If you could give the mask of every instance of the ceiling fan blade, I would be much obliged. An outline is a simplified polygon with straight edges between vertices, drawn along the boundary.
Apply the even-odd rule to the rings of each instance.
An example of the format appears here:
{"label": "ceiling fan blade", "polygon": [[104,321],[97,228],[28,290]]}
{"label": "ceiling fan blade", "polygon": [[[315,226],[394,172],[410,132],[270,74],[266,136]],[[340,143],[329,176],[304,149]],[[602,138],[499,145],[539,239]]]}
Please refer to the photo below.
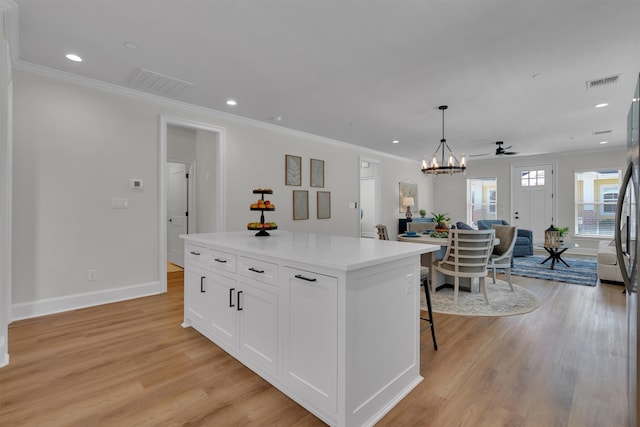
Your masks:
{"label": "ceiling fan blade", "polygon": [[494,153],[485,153],[481,154],[472,154],[467,157],[478,157],[487,156],[492,154]]}

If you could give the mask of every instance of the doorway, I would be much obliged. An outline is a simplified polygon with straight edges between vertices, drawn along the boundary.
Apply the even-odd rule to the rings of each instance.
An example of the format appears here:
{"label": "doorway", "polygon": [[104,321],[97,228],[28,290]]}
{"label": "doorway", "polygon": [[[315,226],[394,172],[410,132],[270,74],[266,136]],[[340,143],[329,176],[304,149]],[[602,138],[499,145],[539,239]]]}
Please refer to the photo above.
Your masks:
{"label": "doorway", "polygon": [[519,166],[512,167],[511,182],[513,207],[512,214],[512,223],[520,228],[532,230],[534,238],[544,236],[544,232],[554,220],[554,192],[555,188],[554,173],[554,166],[550,164],[543,164],[539,165]]}
{"label": "doorway", "polygon": [[184,245],[180,235],[195,231],[192,220],[195,215],[197,203],[195,195],[192,191],[194,187],[193,183],[194,175],[193,170],[195,166],[194,163],[189,164],[180,162],[174,162],[168,161],[167,166],[167,252],[168,261],[176,266],[184,268]]}
{"label": "doorway", "polygon": [[360,207],[359,211],[360,219],[360,236],[364,238],[371,238],[375,239],[377,235],[376,225],[380,222],[380,192],[378,174],[379,162],[370,159],[360,158],[360,179],[359,190],[360,194],[359,199]]}
{"label": "doorway", "polygon": [[[159,280],[164,293],[167,289],[167,275],[170,247],[183,246],[183,242],[178,235],[187,233],[224,231],[226,222],[225,209],[225,150],[226,133],[224,128],[208,124],[161,115],[159,134],[159,172],[158,177],[159,199],[158,261],[159,267]],[[170,200],[171,187],[170,170],[172,164],[182,164],[185,171],[189,172],[190,185],[185,189],[177,190],[183,192],[182,198],[187,198],[186,202],[188,215],[180,215],[176,210],[176,219],[169,215],[169,209],[173,209],[174,200]],[[169,154],[169,140],[170,126],[193,131],[195,136],[194,152],[191,158],[173,151]],[[175,188],[186,184],[179,184],[180,167],[176,165]],[[181,225],[174,230],[169,226],[173,221]],[[195,158],[198,158],[198,168],[195,167]],[[175,204],[184,207],[184,201]],[[175,253],[171,256],[181,256]]]}

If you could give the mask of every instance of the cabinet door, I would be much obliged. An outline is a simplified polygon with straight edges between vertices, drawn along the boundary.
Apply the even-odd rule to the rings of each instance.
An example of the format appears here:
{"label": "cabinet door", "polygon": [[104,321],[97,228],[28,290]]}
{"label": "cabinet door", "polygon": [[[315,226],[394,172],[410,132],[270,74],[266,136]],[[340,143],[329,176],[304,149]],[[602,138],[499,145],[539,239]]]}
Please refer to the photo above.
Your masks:
{"label": "cabinet door", "polygon": [[207,283],[211,289],[208,309],[210,322],[210,333],[217,339],[215,343],[224,344],[232,347],[236,346],[237,328],[238,290],[237,281],[219,274],[209,272],[209,276]]}
{"label": "cabinet door", "polygon": [[194,323],[202,327],[206,326],[208,305],[207,273],[205,269],[192,264],[186,264],[184,283],[185,291],[185,324],[189,325],[189,321]]}
{"label": "cabinet door", "polygon": [[263,284],[254,285],[243,279],[241,286],[239,321],[239,351],[260,368],[273,375],[277,375],[278,355],[278,296]]}
{"label": "cabinet door", "polygon": [[304,271],[286,268],[288,287],[288,317],[284,322],[288,330],[285,334],[285,375],[287,383],[308,401],[330,414],[335,414],[337,410],[337,301],[337,278]]}

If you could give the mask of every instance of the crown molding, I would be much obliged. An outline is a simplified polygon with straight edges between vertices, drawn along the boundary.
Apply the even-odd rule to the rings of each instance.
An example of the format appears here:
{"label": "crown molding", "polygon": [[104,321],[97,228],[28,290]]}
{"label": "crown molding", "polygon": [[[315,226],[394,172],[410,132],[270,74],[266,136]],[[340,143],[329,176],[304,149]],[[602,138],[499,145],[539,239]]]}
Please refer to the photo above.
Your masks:
{"label": "crown molding", "polygon": [[220,119],[293,136],[313,141],[351,149],[356,151],[413,163],[419,163],[414,160],[386,153],[349,143],[305,132],[236,115],[225,112],[159,96],[113,84],[46,67],[21,60],[17,60],[13,65],[15,69],[51,78],[133,98],[168,107],[176,108],[216,119]]}

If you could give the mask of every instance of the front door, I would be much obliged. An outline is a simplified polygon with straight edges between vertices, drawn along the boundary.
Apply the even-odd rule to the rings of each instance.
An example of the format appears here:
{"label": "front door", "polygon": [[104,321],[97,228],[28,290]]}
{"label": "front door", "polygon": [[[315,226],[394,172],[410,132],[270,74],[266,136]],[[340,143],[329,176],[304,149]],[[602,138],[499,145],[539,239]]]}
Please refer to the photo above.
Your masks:
{"label": "front door", "polygon": [[512,174],[513,203],[512,208],[512,223],[519,228],[532,230],[534,241],[544,239],[544,232],[553,222],[553,198],[554,180],[553,165],[549,164],[513,167]]}

